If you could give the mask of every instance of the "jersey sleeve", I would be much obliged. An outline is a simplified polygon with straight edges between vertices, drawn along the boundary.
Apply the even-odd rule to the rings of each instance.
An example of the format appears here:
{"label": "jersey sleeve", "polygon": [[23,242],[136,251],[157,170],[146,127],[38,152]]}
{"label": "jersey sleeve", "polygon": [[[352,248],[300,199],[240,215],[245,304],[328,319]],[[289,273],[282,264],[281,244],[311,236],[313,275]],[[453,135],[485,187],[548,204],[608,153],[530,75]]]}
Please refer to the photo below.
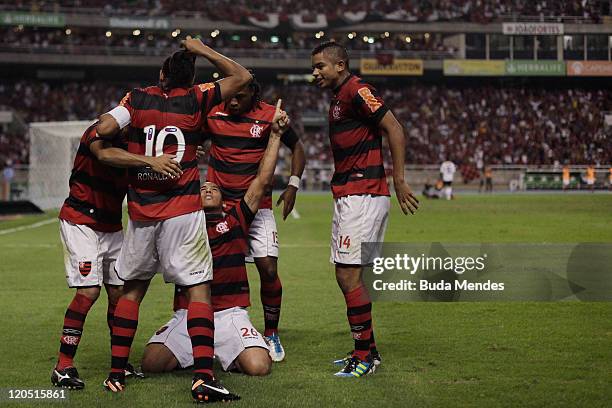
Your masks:
{"label": "jersey sleeve", "polygon": [[203,115],[207,115],[212,108],[218,104],[222,102],[221,93],[219,82],[213,82],[209,83],[199,84],[194,87],[201,93],[201,110]]}
{"label": "jersey sleeve", "polygon": [[246,238],[249,234],[250,225],[253,221],[255,217],[255,213],[252,212],[243,198],[242,200],[229,211],[228,215],[230,227],[234,225],[239,225]]}
{"label": "jersey sleeve", "polygon": [[359,84],[355,89],[353,99],[353,106],[355,110],[360,117],[365,118],[366,122],[376,125],[381,121],[383,117],[389,109],[373,87],[367,84]]}
{"label": "jersey sleeve", "polygon": [[130,118],[133,119],[134,110],[132,106],[132,91],[130,91],[123,97],[119,104],[119,106],[121,106],[125,107],[128,111],[130,115]]}
{"label": "jersey sleeve", "polygon": [[290,127],[282,134],[281,138],[281,142],[286,146],[290,148],[293,148],[299,139],[298,135],[292,127]]}

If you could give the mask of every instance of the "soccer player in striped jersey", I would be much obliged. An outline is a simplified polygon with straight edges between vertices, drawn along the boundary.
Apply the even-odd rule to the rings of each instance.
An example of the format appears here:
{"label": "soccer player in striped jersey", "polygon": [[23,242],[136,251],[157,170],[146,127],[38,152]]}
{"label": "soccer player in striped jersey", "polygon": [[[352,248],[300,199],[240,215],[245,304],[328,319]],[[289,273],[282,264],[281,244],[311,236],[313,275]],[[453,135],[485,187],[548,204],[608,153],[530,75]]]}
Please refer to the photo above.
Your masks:
{"label": "soccer player in striped jersey", "polygon": [[[196,150],[202,142],[201,127],[211,108],[246,85],[253,78],[244,67],[214,51],[199,40],[189,37],[181,43],[185,50],[176,52],[165,60],[160,71],[160,85],[131,90],[119,105],[101,118],[96,130],[102,135],[110,135],[128,126],[128,152],[150,156],[158,156],[164,153],[175,154],[183,173],[178,177],[160,176],[142,168],[131,170],[128,174],[128,231],[115,270],[124,282],[124,292],[115,309],[113,329],[111,371],[104,384],[107,389],[114,392],[124,391],[125,385],[124,370],[137,327],[140,304],[154,275],[161,271],[165,281],[187,287],[188,305],[187,323],[194,356],[194,376],[190,392],[196,402],[212,402],[239,399],[214,379],[212,368],[214,326],[209,283],[212,279],[212,259],[205,229],[205,216],[201,206],[199,172],[197,167]],[[213,83],[194,85],[196,56],[206,57],[224,75],[224,79]]]}
{"label": "soccer player in striped jersey", "polygon": [[418,208],[418,202],[404,178],[405,141],[403,128],[372,86],[350,73],[348,53],[344,47],[334,42],[326,42],[316,47],[312,52],[312,66],[315,83],[319,88],[332,90],[333,96],[329,111],[329,136],[336,170],[330,183],[335,203],[332,229],[330,261],[335,264],[336,279],[345,297],[348,319],[354,341],[354,348],[348,357],[334,362],[345,366],[335,375],[345,377],[360,377],[374,371],[381,362],[374,338],[371,312],[372,304],[362,278],[362,267],[372,261],[361,257],[361,243],[383,241],[390,207],[389,190],[386,182],[382,151],[382,135],[388,136],[393,163],[393,178],[396,195],[402,210],[405,214],[412,213]]}
{"label": "soccer player in striped jersey", "polygon": [[[211,141],[211,145],[207,179],[220,187],[226,206],[233,206],[239,202],[255,178],[266,147],[271,129],[275,107],[260,100],[261,88],[254,78],[249,84],[234,95],[226,102],[214,107],[206,119],[206,132]],[[277,271],[278,247],[278,236],[276,224],[272,209],[272,190],[268,188],[249,232],[249,251],[247,260],[256,264],[260,277],[260,294],[264,312],[265,336],[271,345],[270,352],[273,361],[282,361],[286,355],[280,341],[278,330],[281,309],[282,287]],[[287,128],[280,140],[292,151],[291,174],[289,184],[278,200],[277,205],[284,201],[283,220],[293,209],[299,184],[305,165],[304,148],[293,128]]]}
{"label": "soccer player in striped jersey", "polygon": [[[160,174],[165,173],[180,174],[180,168],[171,155],[155,157],[138,156],[125,151],[125,142],[120,134],[108,139],[102,139],[96,132],[97,121],[86,129],[81,138],[69,182],[70,192],[59,213],[61,239],[64,249],[64,260],[67,283],[70,288],[75,288],[76,292],[65,314],[57,363],[52,372],[51,381],[55,386],[81,390],[85,384],[80,378],[73,361],[83,333],[83,328],[88,312],[100,295],[102,283],[104,284],[108,297],[107,322],[112,336],[113,313],[118,300],[121,295],[123,283],[114,272],[114,265],[123,241],[122,224],[122,205],[127,189],[127,173],[123,167],[148,166]],[[137,373],[128,363],[125,371],[127,375]]]}
{"label": "soccer player in striped jersey", "polygon": [[[221,189],[215,183],[206,182],[201,189],[202,203],[207,219],[207,231],[212,251],[214,276],[211,288],[215,330],[215,353],[224,370],[236,369],[247,375],[260,376],[269,374],[271,367],[271,360],[266,342],[250,321],[246,308],[250,306],[249,287],[246,270],[245,256],[248,251],[248,239],[250,226],[254,219],[273,176],[282,132],[288,124],[285,112],[280,112],[278,107],[276,116],[258,172],[244,196],[234,205],[224,210]],[[143,355],[142,367],[145,372],[161,372],[188,367],[194,363],[187,330],[186,313],[186,299],[183,293],[185,288],[177,287],[175,291],[174,316],[151,337]]]}

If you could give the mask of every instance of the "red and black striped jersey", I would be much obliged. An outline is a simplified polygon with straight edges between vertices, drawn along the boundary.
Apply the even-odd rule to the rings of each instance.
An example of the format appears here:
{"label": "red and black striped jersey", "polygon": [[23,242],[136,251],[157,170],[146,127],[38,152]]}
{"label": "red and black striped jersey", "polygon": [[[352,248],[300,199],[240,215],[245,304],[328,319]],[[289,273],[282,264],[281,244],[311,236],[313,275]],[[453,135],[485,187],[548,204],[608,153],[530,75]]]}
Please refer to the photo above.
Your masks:
{"label": "red and black striped jersey", "polygon": [[[207,232],[213,258],[213,280],[211,286],[212,304],[214,312],[233,307],[250,307],[249,287],[245,261],[245,256],[248,251],[248,235],[250,226],[255,216],[244,200],[241,200],[226,213],[222,215],[206,214]],[[175,290],[174,305],[174,311],[188,307],[188,301],[182,293],[182,288],[177,286]]]}
{"label": "red and black striped jersey", "polygon": [[128,132],[128,151],[135,154],[151,156],[158,156],[164,153],[177,155],[176,160],[180,162],[183,172],[181,178],[173,179],[154,172],[147,167],[129,169],[128,206],[130,219],[140,221],[148,221],[163,220],[196,211],[201,209],[199,170],[197,166],[196,149],[202,142],[202,124],[211,108],[222,100],[218,83],[208,83],[194,86],[190,88],[176,88],[166,93],[158,86],[131,90],[120,103],[130,111],[131,121]]}
{"label": "red and black striped jersey", "polygon": [[329,112],[329,134],[335,167],[335,171],[331,181],[331,186],[334,198],[357,194],[390,195],[385,175],[382,150],[382,137],[378,124],[389,109],[378,95],[372,86],[364,82],[358,76],[350,75],[345,81],[334,90],[334,96],[331,102]]}
{"label": "red and black striped jersey", "polygon": [[[69,182],[70,192],[59,213],[59,218],[77,224],[86,225],[97,231],[106,232],[115,232],[122,229],[122,204],[127,191],[127,173],[125,169],[116,168],[105,165],[98,161],[89,148],[94,141],[101,140],[96,131],[97,121],[85,131],[81,138]],[[109,140],[114,147],[127,148],[120,134]]]}
{"label": "red and black striped jersey", "polygon": [[[205,128],[206,137],[211,138],[211,144],[207,176],[207,181],[213,182],[219,186],[225,203],[229,206],[235,205],[244,195],[257,174],[260,162],[265,152],[271,130],[271,126],[275,111],[275,106],[259,101],[251,111],[241,115],[231,115],[226,109],[224,103],[213,108],[207,118]],[[281,141],[287,146],[292,148],[299,138],[293,129],[289,128],[281,137]],[[272,208],[271,189],[263,198],[259,208]]]}

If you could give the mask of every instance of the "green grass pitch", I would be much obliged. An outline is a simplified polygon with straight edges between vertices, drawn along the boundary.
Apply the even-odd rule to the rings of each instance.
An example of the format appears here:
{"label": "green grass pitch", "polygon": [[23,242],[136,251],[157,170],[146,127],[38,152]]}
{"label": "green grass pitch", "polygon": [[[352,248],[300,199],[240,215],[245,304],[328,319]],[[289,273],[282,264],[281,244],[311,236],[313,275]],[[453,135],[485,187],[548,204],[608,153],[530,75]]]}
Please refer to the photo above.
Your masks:
{"label": "green grass pitch", "polygon": [[[335,378],[331,360],[352,349],[343,299],[335,282],[332,266],[328,262],[332,201],[330,195],[300,195],[296,204],[302,219],[277,220],[281,244],[279,267],[284,289],[280,334],[287,351],[287,361],[274,365],[272,374],[265,378],[248,378],[237,374],[218,373],[225,386],[244,397],[236,406],[253,407],[297,406],[302,407],[341,406],[487,406],[609,406],[612,396],[612,303],[375,303],[373,312],[377,341],[383,357],[383,366],[375,375],[357,380]],[[459,196],[455,201],[423,201],[417,216],[403,217],[395,200],[386,238],[388,242],[612,242],[612,195],[552,195]],[[66,288],[57,222],[0,236],[0,301],[2,320],[0,388],[50,388],[49,376],[56,359],[63,314],[73,292]],[[87,318],[83,338],[75,362],[87,385],[84,391],[70,393],[69,406],[192,406],[189,390],[191,374],[187,372],[129,381],[126,392],[116,395],[105,392],[101,385],[110,365],[108,329],[105,322],[106,302],[102,296]],[[156,277],[142,306],[138,331],[130,361],[138,362],[148,337],[171,316],[172,288]],[[263,328],[258,275],[250,268],[252,295],[251,317],[257,327]],[[0,222],[0,230],[26,225],[56,214]]]}

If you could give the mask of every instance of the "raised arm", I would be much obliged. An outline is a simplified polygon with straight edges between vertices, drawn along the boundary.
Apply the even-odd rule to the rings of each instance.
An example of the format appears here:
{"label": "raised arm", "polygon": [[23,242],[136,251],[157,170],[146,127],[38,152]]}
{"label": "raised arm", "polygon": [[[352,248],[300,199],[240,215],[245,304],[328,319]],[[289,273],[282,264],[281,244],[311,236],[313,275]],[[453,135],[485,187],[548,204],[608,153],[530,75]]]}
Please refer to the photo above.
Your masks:
{"label": "raised arm", "polygon": [[393,179],[395,191],[401,208],[404,214],[413,213],[418,209],[418,201],[405,181],[404,171],[405,157],[405,141],[403,128],[391,111],[387,111],[379,123],[379,127],[388,138],[393,164]]}
{"label": "raised arm", "polygon": [[245,86],[252,80],[252,76],[247,69],[242,66],[231,59],[215,51],[206,45],[199,39],[188,36],[182,42],[182,46],[188,51],[198,56],[204,57],[214,65],[221,73],[224,78],[218,81],[221,93],[221,98],[225,100],[229,98]]}
{"label": "raised arm", "polygon": [[268,142],[267,147],[259,167],[258,172],[256,177],[250,185],[244,197],[246,203],[250,210],[254,213],[258,210],[260,202],[267,188],[271,185],[278,156],[282,134],[289,124],[289,119],[286,113],[280,109],[281,99],[276,104],[276,111],[273,120],[272,130]]}

